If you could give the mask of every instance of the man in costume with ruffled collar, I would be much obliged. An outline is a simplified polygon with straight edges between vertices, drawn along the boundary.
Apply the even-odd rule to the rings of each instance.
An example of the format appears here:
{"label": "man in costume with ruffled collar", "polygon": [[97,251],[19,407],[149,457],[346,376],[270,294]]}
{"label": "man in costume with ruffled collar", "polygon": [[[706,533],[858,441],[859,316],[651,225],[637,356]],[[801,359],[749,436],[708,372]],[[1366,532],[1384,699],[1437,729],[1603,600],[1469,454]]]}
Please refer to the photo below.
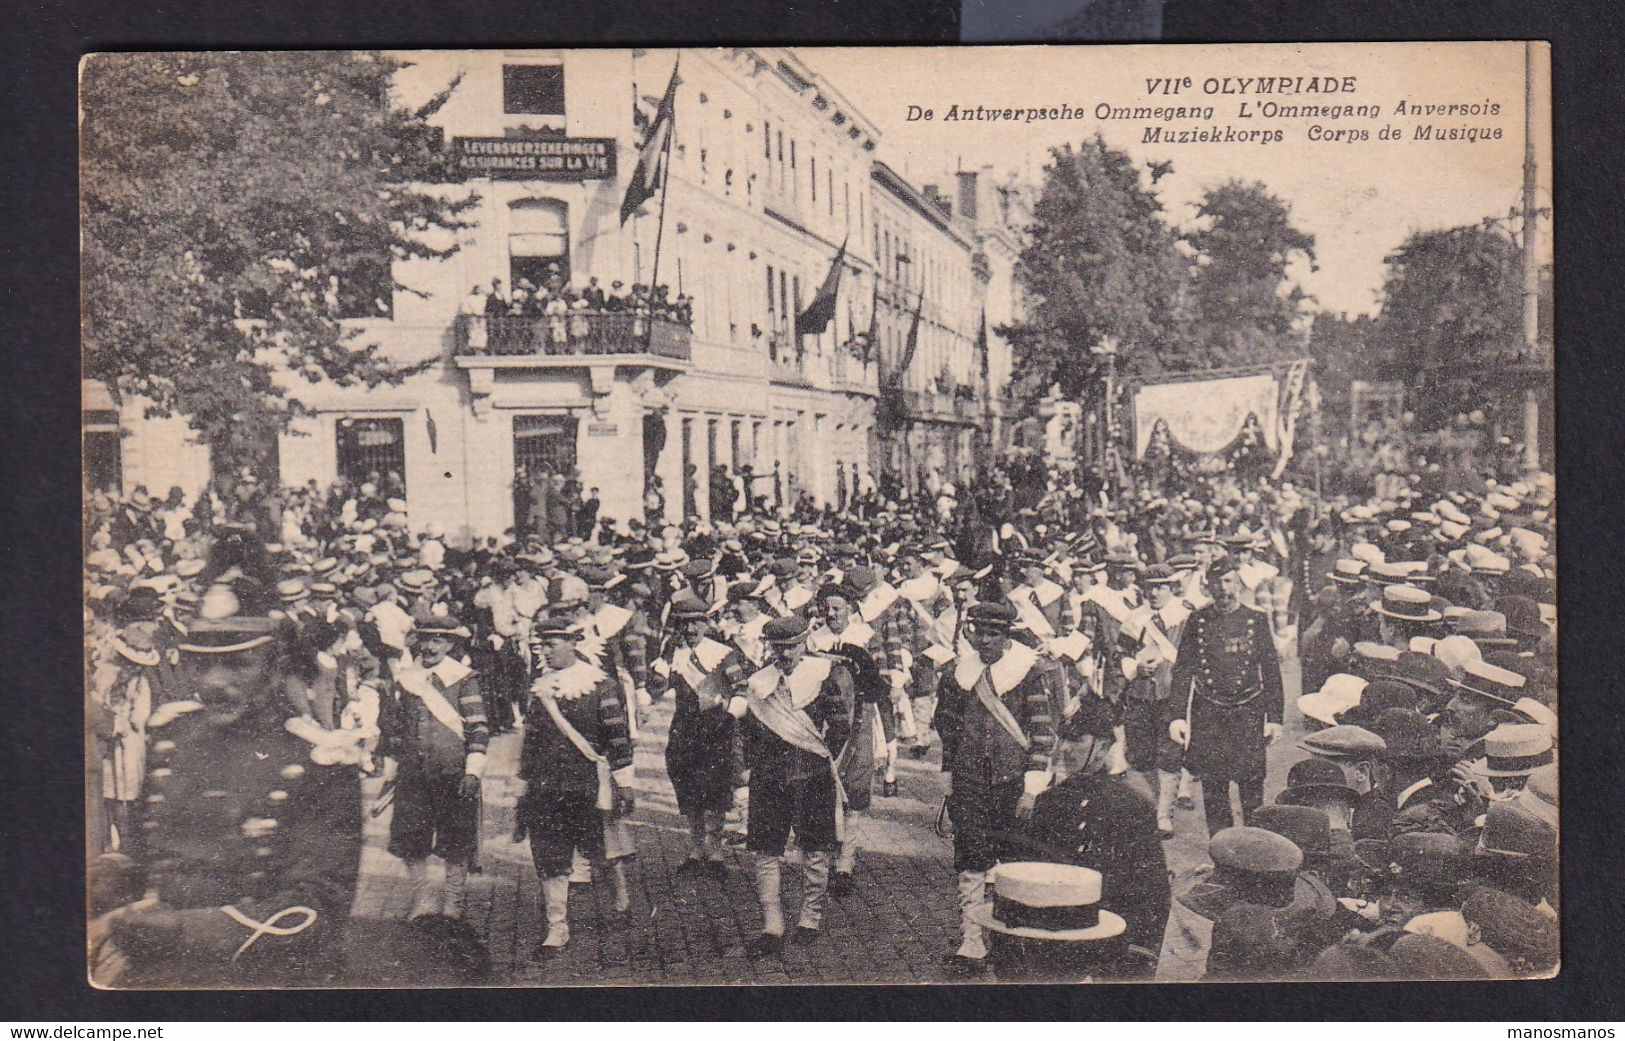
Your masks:
{"label": "man in costume with ruffled collar", "polygon": [[667,660],[657,664],[656,671],[665,673],[675,701],[665,756],[679,811],[689,824],[692,847],[688,858],[677,869],[678,875],[704,871],[720,881],[727,875],[721,841],[725,815],[731,806],[740,764],[736,762],[736,714],[743,715],[743,701],[729,714],[730,703],[744,695],[744,687],[753,667],[737,648],[713,638],[709,607],[691,592],[683,591],[673,598],[667,624],[677,632],[678,642]]}
{"label": "man in costume with ruffled collar", "polygon": [[[409,916],[416,918],[437,914],[459,919],[463,914],[470,861],[477,854],[481,785],[490,731],[479,680],[468,665],[454,655],[469,637],[469,630],[447,611],[420,610],[412,620],[417,657],[396,672],[395,693],[381,712],[378,752],[384,757],[384,784],[393,784],[394,810],[390,825],[389,852],[405,861],[413,902]],[[440,855],[446,866],[444,890],[437,896],[428,888],[428,855]]]}
{"label": "man in costume with ruffled collar", "polygon": [[750,677],[744,702],[745,759],[750,787],[747,848],[754,857],[759,900],[763,911],[763,931],[746,949],[753,955],[771,954],[782,948],[785,926],[780,889],[783,858],[792,830],[804,856],[803,900],[797,928],[797,939],[808,941],[820,935],[833,855],[840,845],[842,788],[834,760],[850,739],[855,687],[849,665],[834,656],[807,654],[808,625],[804,618],[793,614],[766,624],[763,637],[773,649],[773,661]]}
{"label": "man in costume with ruffled collar", "polygon": [[855,889],[855,868],[866,814],[872,804],[872,790],[877,756],[894,741],[888,678],[882,673],[888,658],[881,636],[860,611],[876,581],[868,572],[855,569],[846,573],[846,582],[823,584],[815,595],[820,621],[809,631],[807,644],[811,650],[843,659],[856,686],[851,738],[837,752],[836,764],[844,790],[842,837],[830,889],[834,896],[850,895]]}
{"label": "man in costume with ruffled collar", "polygon": [[[580,628],[566,617],[546,616],[535,629],[543,655],[528,711],[519,769],[522,791],[517,805],[515,842],[529,836],[532,858],[541,884],[547,931],[533,956],[543,958],[569,943],[568,906],[572,854],[578,850],[590,858],[605,857],[606,825],[630,814],[635,806],[633,755],[624,690],[601,666],[579,655]],[[623,864],[617,859],[613,865],[619,911],[629,908]]]}
{"label": "man in costume with ruffled collar", "polygon": [[220,582],[205,595],[182,648],[194,696],[157,706],[148,718],[147,782],[127,850],[94,861],[90,870],[92,977],[106,985],[156,987],[322,985],[337,981],[343,968],[341,935],[354,895],[361,846],[360,742],[316,723],[297,686],[282,682],[280,658],[286,651],[286,628],[264,613],[246,614],[235,590]]}
{"label": "man in costume with ruffled collar", "polygon": [[1016,832],[1018,820],[1030,816],[1035,798],[1047,787],[1063,699],[1050,673],[1040,667],[1041,653],[1010,638],[1018,613],[1007,603],[979,602],[966,609],[965,641],[940,687],[936,719],[943,746],[943,769],[949,776],[948,811],[954,827],[954,859],[962,920],[962,941],[949,964],[960,971],[978,971],[988,955],[985,932],[967,914],[986,900],[986,874],[1003,855],[1007,836]]}

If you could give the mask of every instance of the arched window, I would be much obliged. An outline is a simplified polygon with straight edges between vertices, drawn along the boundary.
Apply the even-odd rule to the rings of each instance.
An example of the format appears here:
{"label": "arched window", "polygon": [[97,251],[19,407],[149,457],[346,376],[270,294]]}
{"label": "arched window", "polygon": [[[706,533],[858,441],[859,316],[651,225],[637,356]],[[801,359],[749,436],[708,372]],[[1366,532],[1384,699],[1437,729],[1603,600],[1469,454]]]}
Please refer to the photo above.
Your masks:
{"label": "arched window", "polygon": [[561,285],[569,282],[571,276],[568,223],[568,207],[564,202],[552,199],[528,198],[510,202],[509,226],[510,285],[517,285],[521,279],[527,280],[538,289],[544,288],[556,275]]}

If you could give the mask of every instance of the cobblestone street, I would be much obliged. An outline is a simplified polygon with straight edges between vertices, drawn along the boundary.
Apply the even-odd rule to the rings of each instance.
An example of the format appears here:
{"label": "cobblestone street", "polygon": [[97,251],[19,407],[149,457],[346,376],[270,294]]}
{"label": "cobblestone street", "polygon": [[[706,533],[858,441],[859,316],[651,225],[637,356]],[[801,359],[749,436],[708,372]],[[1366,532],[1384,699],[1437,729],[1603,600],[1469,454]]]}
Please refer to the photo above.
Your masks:
{"label": "cobblestone street", "polygon": [[[932,831],[942,797],[938,750],[922,761],[904,757],[898,767],[899,797],[876,798],[863,826],[855,895],[830,900],[822,938],[805,946],[787,943],[781,956],[750,959],[742,948],[760,929],[760,917],[749,860],[741,847],[729,846],[727,882],[674,874],[688,851],[688,837],[664,769],[664,748],[672,706],[665,700],[652,709],[637,747],[638,805],[632,820],[639,852],[628,868],[633,904],[625,916],[614,912],[611,881],[601,869],[591,885],[571,885],[571,942],[562,955],[544,963],[528,959],[541,934],[540,889],[526,843],[511,843],[520,735],[501,735],[492,742],[485,786],[480,871],[470,879],[467,919],[485,940],[493,962],[492,983],[511,986],[616,984],[639,985],[894,983],[947,981],[940,959],[958,944],[958,923],[950,842]],[[390,814],[369,820],[355,909],[357,943],[386,948],[406,917],[410,901],[403,866],[385,850]],[[1171,981],[1199,979],[1205,961],[1209,924],[1175,903],[1166,936],[1157,978]],[[1207,862],[1198,788],[1195,809],[1176,811],[1177,837],[1166,845],[1177,892],[1182,878]],[[1286,661],[1288,731],[1272,749],[1267,798],[1279,790],[1303,724],[1295,709],[1298,664]],[[799,903],[799,870],[785,870],[785,909],[792,922]],[[373,985],[411,985],[415,980],[405,971],[397,980],[369,965]],[[366,785],[369,805],[380,787],[376,779]],[[439,862],[432,859],[431,878],[439,884]]]}

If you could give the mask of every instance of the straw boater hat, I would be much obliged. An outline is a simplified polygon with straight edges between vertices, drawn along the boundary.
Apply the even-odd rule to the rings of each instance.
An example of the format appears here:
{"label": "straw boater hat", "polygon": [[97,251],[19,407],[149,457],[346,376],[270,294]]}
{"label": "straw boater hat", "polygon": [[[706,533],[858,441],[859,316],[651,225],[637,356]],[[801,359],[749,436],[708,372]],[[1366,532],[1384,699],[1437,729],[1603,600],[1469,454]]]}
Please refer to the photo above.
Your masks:
{"label": "straw boater hat", "polygon": [[1327,577],[1334,582],[1345,585],[1359,585],[1369,566],[1367,562],[1352,558],[1344,558],[1336,561],[1334,565],[1333,571],[1327,573]]}
{"label": "straw boater hat", "polygon": [[1384,587],[1381,601],[1371,601],[1369,606],[1373,612],[1395,620],[1427,623],[1438,622],[1443,618],[1442,613],[1431,606],[1432,598],[1426,591],[1410,584],[1392,584]]}
{"label": "straw boater hat", "polygon": [[1553,743],[1551,733],[1543,726],[1533,723],[1502,723],[1483,737],[1485,756],[1472,764],[1474,773],[1487,777],[1510,777],[1527,776],[1540,767],[1550,764],[1553,760]]}
{"label": "straw boater hat", "polygon": [[1000,934],[1056,942],[1085,942],[1109,940],[1124,935],[1128,923],[1120,916],[1100,906],[1104,878],[1097,870],[1071,865],[1029,861],[999,864],[991,874],[994,890],[993,901],[972,907],[966,914],[971,922]]}
{"label": "straw boater hat", "polygon": [[1510,670],[1482,661],[1467,663],[1460,680],[1451,680],[1451,685],[1463,694],[1472,695],[1511,708],[1525,695],[1526,678]]}

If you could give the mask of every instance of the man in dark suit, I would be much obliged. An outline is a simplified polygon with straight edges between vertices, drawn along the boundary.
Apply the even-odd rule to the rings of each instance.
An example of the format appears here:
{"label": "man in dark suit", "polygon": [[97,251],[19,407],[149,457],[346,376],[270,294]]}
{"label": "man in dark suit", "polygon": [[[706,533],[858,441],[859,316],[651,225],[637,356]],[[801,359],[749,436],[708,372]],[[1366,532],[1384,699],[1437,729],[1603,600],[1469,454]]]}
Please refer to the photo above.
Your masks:
{"label": "man in dark suit", "polygon": [[1013,843],[1010,855],[1087,867],[1103,875],[1102,903],[1127,921],[1126,939],[1144,964],[1155,965],[1170,912],[1171,892],[1163,844],[1157,829],[1153,802],[1126,778],[1108,773],[1114,739],[1109,706],[1099,698],[1084,698],[1079,710],[1061,726],[1058,750],[1051,765],[1056,781],[1035,800],[1032,816]]}

